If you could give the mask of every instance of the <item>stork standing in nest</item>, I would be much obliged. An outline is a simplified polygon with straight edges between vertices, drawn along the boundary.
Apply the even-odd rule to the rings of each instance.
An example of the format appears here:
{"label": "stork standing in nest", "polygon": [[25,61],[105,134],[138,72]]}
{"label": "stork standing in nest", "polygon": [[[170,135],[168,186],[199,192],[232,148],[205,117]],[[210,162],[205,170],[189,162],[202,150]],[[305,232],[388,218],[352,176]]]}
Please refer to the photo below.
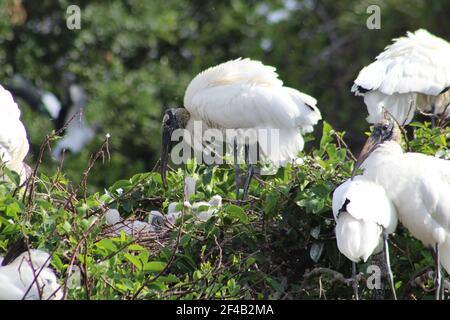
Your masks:
{"label": "stork standing in nest", "polygon": [[[253,164],[259,161],[272,163],[277,167],[282,166],[296,158],[304,146],[304,140],[302,134],[313,131],[313,127],[321,118],[321,114],[316,105],[316,99],[295,89],[285,87],[272,66],[267,66],[258,61],[247,59],[239,59],[226,62],[203,71],[194,78],[187,88],[184,98],[184,108],[168,109],[165,113],[163,120],[162,146],[160,163],[161,177],[166,184],[166,172],[171,146],[172,135],[176,129],[185,129],[185,138],[196,153],[209,152],[202,138],[194,134],[195,123],[199,122],[203,132],[209,129],[215,129],[224,133],[231,129],[235,135],[232,141],[225,141],[232,151],[235,165],[236,197],[238,200],[240,191],[238,182],[239,172],[238,160],[239,150],[243,149],[244,159],[249,166],[248,173],[244,186],[243,197],[245,200],[254,170]],[[252,142],[245,141],[246,130],[277,130],[279,139],[270,142],[270,152],[260,147],[260,141]],[[256,156],[249,156],[249,150],[256,145]],[[186,135],[193,135],[193,139],[186,139]]]}

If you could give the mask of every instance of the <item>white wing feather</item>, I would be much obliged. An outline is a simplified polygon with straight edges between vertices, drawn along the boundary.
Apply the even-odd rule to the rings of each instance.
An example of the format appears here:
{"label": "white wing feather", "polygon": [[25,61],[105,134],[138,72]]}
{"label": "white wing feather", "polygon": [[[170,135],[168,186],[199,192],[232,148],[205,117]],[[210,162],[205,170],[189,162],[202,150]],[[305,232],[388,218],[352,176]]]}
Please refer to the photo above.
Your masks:
{"label": "white wing feather", "polygon": [[18,106],[14,101],[13,97],[9,91],[5,89],[0,84],[0,109],[2,117],[8,117],[14,119],[19,119],[20,117],[20,110]]}
{"label": "white wing feather", "polygon": [[[401,125],[410,123],[417,109],[427,112],[433,111],[436,115],[443,113],[450,101],[450,94],[448,90],[450,83],[450,44],[446,41],[431,34],[425,30],[421,29],[414,33],[408,32],[406,37],[396,38],[391,45],[387,46],[383,52],[377,56],[375,61],[361,70],[351,89],[357,95],[363,95],[369,114],[367,121],[374,124],[383,116],[382,107],[386,108]],[[446,113],[450,115],[450,110]]]}
{"label": "white wing feather", "polygon": [[363,260],[365,263],[371,255],[378,252],[382,249],[382,227],[375,223],[356,219],[346,211],[340,214],[335,230],[337,244],[339,251],[343,253],[349,260],[356,262]]}
{"label": "white wing feather", "polygon": [[446,235],[438,233],[441,232],[450,233],[450,161],[437,158],[417,153],[405,153],[403,157],[405,165],[415,169],[415,173],[410,176],[417,179],[416,183],[418,188],[419,197],[425,210],[436,225],[437,229],[444,228],[441,230],[434,231],[436,240],[441,243],[445,241]]}
{"label": "white wing feather", "polygon": [[[248,59],[236,59],[208,69],[196,76],[188,86],[184,99],[184,105],[191,115],[187,128],[192,128],[193,121],[202,121],[204,128],[233,129],[279,129],[278,153],[262,154],[262,161],[267,160],[279,165],[296,158],[299,151],[303,149],[304,143],[301,133],[311,132],[314,126],[321,118],[316,99],[295,89],[284,87],[273,67],[263,65],[261,62]],[[198,142],[197,147],[202,145]]]}
{"label": "white wing feather", "polygon": [[447,88],[450,84],[450,44],[446,41],[429,33],[425,30],[421,29],[413,33],[408,32],[406,37],[401,37],[394,40],[393,44],[387,46],[383,52],[376,57],[376,61],[362,69],[355,81],[355,85],[352,89],[353,92],[357,91],[357,85],[367,90],[377,90],[385,94],[416,92],[435,96],[441,93],[443,89]]}
{"label": "white wing feather", "polygon": [[196,76],[189,85],[186,91],[184,102],[186,108],[195,119],[205,121],[212,127],[235,129],[242,128],[285,128],[304,127],[307,131],[322,118],[316,106],[315,99],[294,89],[284,87],[273,67],[263,65],[261,62],[247,59],[236,59],[208,69]]}
{"label": "white wing feather", "polygon": [[362,176],[357,176],[352,180],[348,180],[341,185],[334,191],[332,208],[335,219],[338,220],[338,215],[341,210],[346,211],[356,219],[366,221],[373,222],[389,230],[396,228],[397,213],[392,203],[389,199],[383,187],[372,182],[366,179]]}
{"label": "white wing feather", "polygon": [[382,187],[369,181],[362,176],[357,176],[352,180],[348,180],[341,185],[334,191],[332,204],[333,214],[336,221],[336,226],[335,231],[338,248],[346,257],[355,262],[366,261],[371,254],[378,252],[382,249],[382,240],[383,228],[388,233],[394,232],[397,225],[397,214],[395,208]]}

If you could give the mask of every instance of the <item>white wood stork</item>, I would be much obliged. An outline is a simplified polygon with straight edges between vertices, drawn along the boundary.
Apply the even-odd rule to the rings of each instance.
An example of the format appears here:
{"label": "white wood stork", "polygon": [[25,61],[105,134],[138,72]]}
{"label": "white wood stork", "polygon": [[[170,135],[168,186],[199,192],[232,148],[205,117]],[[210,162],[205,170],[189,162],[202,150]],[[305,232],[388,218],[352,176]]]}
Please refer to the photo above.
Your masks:
{"label": "white wood stork", "polygon": [[49,268],[49,254],[40,250],[32,250],[23,253],[6,265],[0,266],[0,300],[19,300],[24,298],[28,300],[61,299],[62,293],[56,276],[51,268]]}
{"label": "white wood stork", "polygon": [[450,161],[445,160],[418,153],[404,153],[399,143],[401,138],[399,129],[395,121],[389,117],[376,124],[371,135],[363,148],[355,166],[354,172],[360,167],[364,169],[364,177],[384,187],[388,196],[394,204],[397,210],[399,219],[411,233],[415,237],[423,242],[426,247],[434,248],[436,261],[436,297],[439,298],[439,290],[441,283],[440,265],[444,267],[446,271],[450,273]]}
{"label": "white wood stork", "polygon": [[448,106],[450,102],[450,44],[445,40],[435,36],[422,28],[413,33],[408,32],[406,37],[395,38],[392,44],[386,47],[384,51],[377,56],[375,61],[361,70],[353,85],[351,91],[363,96],[369,113],[367,120],[370,124],[380,122],[383,112],[383,107],[387,109],[400,124],[404,125],[411,122],[416,110],[440,114],[446,111],[446,115],[450,115],[450,110]]}
{"label": "white wood stork", "polygon": [[380,186],[362,176],[357,176],[352,179],[347,180],[336,189],[333,194],[332,207],[333,213],[336,223],[335,233],[338,248],[348,259],[352,261],[354,284],[355,298],[358,299],[358,287],[356,277],[356,263],[361,261],[366,262],[370,255],[380,252],[384,247],[389,279],[394,299],[396,299],[396,296],[392,272],[390,267],[388,245],[388,236],[395,231],[397,224],[397,213],[395,207],[388,197],[384,189]]}
{"label": "white wood stork", "polygon": [[0,85],[0,170],[3,163],[7,168],[16,172],[21,176],[21,182],[23,183],[26,178],[26,167],[23,161],[29,150],[29,145],[25,128],[20,119],[20,115],[21,113],[10,92],[6,90]]}
{"label": "white wood stork", "polygon": [[[257,158],[282,165],[296,158],[299,151],[303,149],[304,143],[302,133],[311,132],[314,126],[321,118],[321,114],[316,105],[317,101],[312,97],[292,88],[284,87],[273,67],[264,65],[260,62],[246,58],[232,60],[210,68],[197,75],[190,83],[185,93],[184,100],[184,108],[168,109],[165,113],[163,120],[163,131],[160,167],[162,179],[165,185],[166,177],[166,169],[169,156],[171,136],[175,129],[183,128],[192,134],[194,130],[194,122],[200,122],[204,130],[213,128],[221,130],[234,129],[238,137],[232,141],[235,165],[236,193],[236,198],[239,198],[238,174],[238,167],[237,163],[238,151],[237,142],[242,131],[249,129],[277,129],[280,137],[277,142],[278,151],[265,154],[259,150]],[[244,186],[243,197],[245,199],[253,172],[253,167],[250,163],[249,172]],[[194,142],[193,148],[203,148],[203,144]],[[194,136],[193,140],[199,138]]]}

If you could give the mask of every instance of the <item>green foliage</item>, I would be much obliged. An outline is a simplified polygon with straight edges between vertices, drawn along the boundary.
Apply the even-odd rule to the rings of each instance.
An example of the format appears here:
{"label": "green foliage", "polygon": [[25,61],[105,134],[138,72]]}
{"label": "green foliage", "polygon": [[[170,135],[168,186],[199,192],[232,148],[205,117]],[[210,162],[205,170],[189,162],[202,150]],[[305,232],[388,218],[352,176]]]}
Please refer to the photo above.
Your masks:
{"label": "green foliage", "polygon": [[[101,193],[87,193],[88,187],[82,184],[74,185],[61,173],[50,176],[40,174],[34,185],[34,191],[18,189],[14,179],[0,184],[0,253],[15,239],[25,234],[34,248],[42,248],[52,253],[51,265],[56,271],[63,286],[67,283],[67,299],[273,299],[352,298],[352,287],[335,279],[334,272],[350,277],[351,263],[337,251],[334,235],[334,221],[331,210],[332,191],[352,174],[353,164],[350,151],[344,147],[344,133],[337,132],[325,121],[319,148],[311,152],[302,154],[303,163],[292,164],[282,169],[274,176],[261,176],[251,183],[249,200],[238,205],[234,200],[234,172],[232,166],[207,167],[190,162],[185,173],[181,168],[168,174],[168,190],[163,188],[160,175],[153,172],[138,174],[127,180],[119,180]],[[165,212],[168,202],[183,202],[183,179],[188,174],[202,181],[191,201],[208,199],[212,194],[221,194],[224,198],[224,206],[206,222],[198,221],[188,208],[179,207],[184,213],[172,227],[162,229],[151,236],[143,238],[134,238],[125,234],[110,235],[103,216],[106,208],[117,208],[123,216],[141,218],[153,209]],[[410,237],[400,226],[392,241],[392,262],[397,288],[401,298],[426,298],[431,296],[412,282],[417,272],[432,267],[432,256],[419,242]],[[413,149],[438,153],[441,149],[448,153],[448,140],[450,129],[430,129],[426,122],[423,126],[416,123],[416,139],[409,142]],[[81,270],[81,284],[69,280],[68,275],[75,265]],[[361,285],[363,298],[373,298],[375,293]],[[359,271],[366,275],[366,267],[374,261],[359,265]],[[440,139],[442,135],[447,138],[445,146]],[[429,139],[436,142],[423,145]]]}

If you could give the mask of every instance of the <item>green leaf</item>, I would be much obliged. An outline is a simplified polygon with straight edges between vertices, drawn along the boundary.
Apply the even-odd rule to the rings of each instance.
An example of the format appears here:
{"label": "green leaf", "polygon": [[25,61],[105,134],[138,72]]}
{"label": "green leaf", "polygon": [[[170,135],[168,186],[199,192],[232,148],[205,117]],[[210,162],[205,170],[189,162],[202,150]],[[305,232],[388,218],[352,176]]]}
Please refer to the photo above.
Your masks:
{"label": "green leaf", "polygon": [[140,245],[136,244],[132,244],[128,246],[128,249],[134,251],[146,251],[147,249]]}
{"label": "green leaf", "polygon": [[2,169],[1,169],[3,172],[15,186],[15,187],[19,187],[20,185],[20,176],[17,172],[13,171],[6,167],[2,167]]}
{"label": "green leaf", "polygon": [[128,261],[129,261],[134,265],[135,265],[138,270],[142,270],[143,265],[142,264],[141,260],[138,257],[128,253],[125,253],[124,255]]}
{"label": "green leaf", "polygon": [[153,261],[145,263],[144,267],[144,271],[150,272],[153,273],[160,272],[165,268],[166,264],[166,263],[159,261]]}
{"label": "green leaf", "polygon": [[228,205],[225,209],[225,211],[230,217],[238,219],[239,221],[244,223],[248,223],[249,220],[248,217],[244,211],[243,208],[235,205]]}
{"label": "green leaf", "polygon": [[108,239],[102,239],[96,244],[97,246],[98,247],[106,250],[110,252],[118,251],[116,250],[118,249],[117,247],[112,240]]}

